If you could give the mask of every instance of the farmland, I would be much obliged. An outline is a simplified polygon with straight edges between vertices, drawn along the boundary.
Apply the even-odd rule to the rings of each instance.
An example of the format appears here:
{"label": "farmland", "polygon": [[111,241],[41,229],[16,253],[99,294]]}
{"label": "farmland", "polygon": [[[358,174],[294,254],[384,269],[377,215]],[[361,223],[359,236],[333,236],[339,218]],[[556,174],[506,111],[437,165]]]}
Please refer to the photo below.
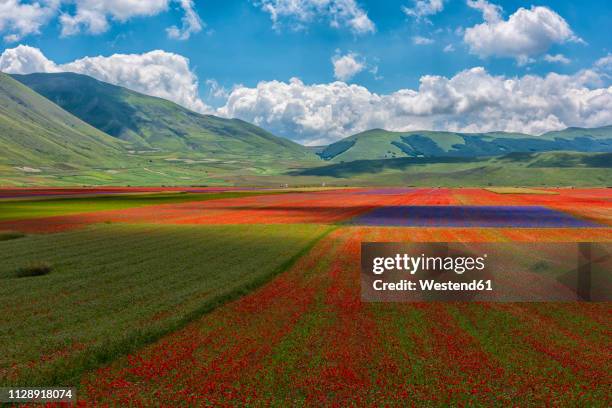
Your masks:
{"label": "farmland", "polygon": [[[34,198],[6,199],[0,205],[26,205],[28,211],[3,218],[0,227],[7,239],[0,238],[2,326],[9,328],[0,335],[0,345],[7,351],[0,362],[1,384],[76,385],[82,403],[149,406],[160,400],[169,405],[272,405],[343,406],[351,403],[363,405],[548,405],[609,406],[612,364],[609,342],[612,311],[609,303],[362,303],[360,297],[360,242],[612,242],[612,192],[607,189],[580,189],[502,190],[427,188],[357,188],[319,191],[187,193],[188,199],[175,200],[181,193],[142,192],[121,205],[88,204],[89,211],[65,211],[51,203],[103,202],[111,198],[81,197],[42,200]],[[36,263],[50,266],[50,271],[42,276],[16,277],[16,271]]]}
{"label": "farmland", "polygon": [[[113,357],[115,353],[125,351],[161,335],[221,303],[247,291],[250,287],[271,277],[305,247],[325,231],[325,227],[315,225],[286,227],[261,225],[243,226],[204,226],[103,225],[51,236],[33,236],[3,241],[2,254],[0,301],[3,312],[3,333],[0,337],[0,346],[4,350],[0,367],[0,380],[5,383],[33,382],[50,383],[67,380],[85,368]],[[15,271],[35,263],[46,263],[53,269],[48,275],[29,278],[15,277]]]}

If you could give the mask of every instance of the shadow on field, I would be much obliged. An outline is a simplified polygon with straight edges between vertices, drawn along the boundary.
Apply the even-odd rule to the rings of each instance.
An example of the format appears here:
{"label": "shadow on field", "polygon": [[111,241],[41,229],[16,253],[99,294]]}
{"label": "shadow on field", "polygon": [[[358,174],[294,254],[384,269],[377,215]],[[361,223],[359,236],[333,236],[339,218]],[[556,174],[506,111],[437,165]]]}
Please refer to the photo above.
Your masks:
{"label": "shadow on field", "polygon": [[[0,363],[0,386],[26,383],[33,386],[48,386],[67,383],[76,384],[83,373],[154,341],[223,304],[246,294],[286,270],[331,229],[318,225],[188,225],[114,224],[93,226],[86,229],[55,234],[33,235],[0,243],[0,310],[4,315],[3,330],[11,336],[0,336],[0,349],[4,350]],[[16,277],[15,271],[26,270],[28,278]]]}

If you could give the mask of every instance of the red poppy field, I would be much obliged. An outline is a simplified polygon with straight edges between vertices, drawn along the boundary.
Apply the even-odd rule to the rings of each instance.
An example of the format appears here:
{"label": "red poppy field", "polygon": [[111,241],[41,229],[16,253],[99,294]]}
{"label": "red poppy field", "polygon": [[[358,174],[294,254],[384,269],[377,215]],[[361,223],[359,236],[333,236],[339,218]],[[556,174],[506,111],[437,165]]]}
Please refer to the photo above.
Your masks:
{"label": "red poppy field", "polygon": [[[74,385],[82,406],[352,406],[610,406],[612,386],[612,308],[610,302],[536,303],[364,303],[360,295],[360,242],[612,242],[612,191],[608,189],[553,189],[501,192],[479,189],[362,189],[283,192],[156,205],[26,219],[6,219],[0,222],[0,230],[26,236],[1,241],[4,320],[13,339],[23,342],[24,353],[7,335],[0,336],[0,343],[11,352],[0,359],[0,383],[25,386],[29,378],[41,385]],[[48,275],[23,278],[12,277],[14,269],[29,261],[47,261],[54,267]],[[533,216],[528,225],[521,223],[491,226],[490,217],[499,208],[511,217]],[[363,219],[382,210],[386,225],[365,225]],[[20,291],[37,287],[36,295],[19,301]],[[25,346],[32,335],[44,338],[40,345]],[[465,209],[472,211],[469,224],[461,224]],[[238,280],[230,296],[224,291]],[[432,226],[431,217],[437,222],[452,226]],[[126,342],[114,341],[124,332]],[[542,213],[548,223],[537,224]],[[96,284],[96,290],[86,289],[87,283]],[[440,212],[438,206],[458,210]]]}

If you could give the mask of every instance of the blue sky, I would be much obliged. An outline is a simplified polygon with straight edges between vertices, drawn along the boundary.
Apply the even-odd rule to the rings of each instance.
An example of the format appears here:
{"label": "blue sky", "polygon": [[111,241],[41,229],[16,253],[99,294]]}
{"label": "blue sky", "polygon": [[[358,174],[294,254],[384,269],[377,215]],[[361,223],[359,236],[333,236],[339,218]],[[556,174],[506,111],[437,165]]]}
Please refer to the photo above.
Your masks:
{"label": "blue sky", "polygon": [[[434,75],[451,80],[463,71],[482,66],[488,76],[513,79],[533,75],[544,79],[551,71],[571,78],[582,70],[588,70],[612,52],[610,29],[612,25],[611,3],[607,1],[549,1],[419,0],[421,6],[433,8],[435,12],[419,16],[417,1],[328,0],[330,6],[322,10],[303,8],[310,16],[282,12],[283,0],[263,0],[271,7],[281,11],[275,24],[260,2],[245,0],[155,0],[161,6],[147,13],[126,10],[131,0],[124,0],[125,7],[118,11],[112,0],[40,0],[40,7],[55,7],[46,17],[39,20],[38,32],[18,29],[17,18],[0,23],[0,32],[5,38],[0,48],[8,51],[21,44],[38,49],[48,60],[59,66],[89,56],[109,56],[115,54],[143,54],[155,49],[185,57],[197,83],[198,95],[208,110],[257,122],[259,106],[248,112],[227,108],[228,98],[237,86],[252,90],[260,83],[275,81],[288,85],[295,76],[302,81],[302,92],[314,84],[330,84],[339,79],[346,84],[360,85],[372,95],[391,95],[403,90],[419,90],[423,76]],[[563,32],[563,27],[551,27],[552,33],[537,33],[524,51],[498,39],[492,39],[503,51],[467,39],[466,30],[485,23],[484,6],[499,6],[497,21],[488,21],[492,25],[506,22],[522,7],[531,12],[535,6],[554,12],[552,24],[563,22],[570,32]],[[362,128],[348,125],[338,129],[300,125],[300,116],[290,124],[279,124],[277,119],[262,113],[258,124],[303,142],[335,139]],[[601,123],[591,118],[571,120],[572,114],[563,117],[553,110],[523,125],[517,125],[514,117],[490,125],[499,129],[537,132],[569,125],[592,125]],[[79,8],[93,7],[106,19],[107,27],[97,32],[85,24],[67,36],[61,15],[78,16]],[[418,117],[416,122],[434,128],[483,129],[471,123],[437,116],[434,108],[428,121],[419,121],[423,116],[419,110],[411,106],[405,115]],[[202,24],[185,39],[169,38],[167,27],[180,26],[188,8],[197,13]],[[360,66],[346,75],[335,75],[332,60],[348,56]],[[356,11],[366,15],[372,27],[360,30],[351,24]],[[599,70],[600,84],[582,84],[588,90],[607,89],[609,77]],[[404,129],[408,120],[398,122],[395,114],[389,114],[390,128]],[[18,7],[35,3],[31,1],[7,0],[13,3],[17,14],[26,9]],[[5,57],[4,70],[10,72],[27,69],[8,64]],[[209,80],[215,80],[220,91],[214,98]],[[317,121],[301,111],[302,121]],[[145,93],[152,86],[131,86]],[[558,119],[539,126],[551,114]],[[328,103],[332,109],[340,108],[337,100]],[[337,13],[343,8],[354,7],[348,14]],[[169,98],[186,105],[181,97]],[[150,94],[168,95],[154,90]],[[121,85],[132,87],[115,79]]]}

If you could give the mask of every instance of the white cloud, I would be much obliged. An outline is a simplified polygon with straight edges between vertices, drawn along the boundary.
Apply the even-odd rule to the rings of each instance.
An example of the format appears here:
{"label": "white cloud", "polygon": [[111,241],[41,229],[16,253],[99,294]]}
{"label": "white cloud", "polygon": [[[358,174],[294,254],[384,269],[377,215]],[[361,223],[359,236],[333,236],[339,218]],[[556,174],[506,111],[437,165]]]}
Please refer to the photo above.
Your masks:
{"label": "white cloud", "polygon": [[334,68],[334,77],[339,80],[347,81],[366,68],[365,60],[355,53],[351,52],[345,55],[336,54],[332,59],[332,63]]}
{"label": "white cloud", "polygon": [[487,0],[467,0],[467,5],[470,7],[481,11],[483,15],[483,19],[487,22],[494,23],[501,21],[501,14],[503,10],[500,6],[489,3]]}
{"label": "white cloud", "polygon": [[429,45],[434,43],[434,41],[433,39],[421,36],[415,36],[413,37],[412,38],[413,44],[418,45]]}
{"label": "white cloud", "polygon": [[555,63],[568,64],[572,61],[570,59],[566,57],[562,54],[550,55],[552,54],[547,54],[544,56],[544,60],[551,63]]}
{"label": "white cloud", "polygon": [[[241,118],[279,134],[307,144],[327,143],[358,132],[374,128],[402,131],[427,129],[478,132],[497,130],[522,132],[536,134],[569,126],[593,127],[612,124],[612,54],[595,61],[592,68],[579,71],[572,75],[549,74],[544,76],[530,75],[511,77],[491,75],[482,66],[464,70],[451,77],[430,75],[422,76],[418,89],[402,89],[389,94],[377,94],[364,87],[339,81],[325,84],[305,84],[295,77],[288,82],[264,81],[253,87],[238,85],[227,91],[214,81],[207,81],[211,94],[223,104],[215,113],[224,116]],[[189,68],[189,61],[180,55],[159,51],[140,54],[85,58],[65,64],[57,64],[49,60],[36,48],[21,46],[6,51],[0,55],[0,70],[13,73],[71,71],[82,73],[145,93],[169,99],[195,110],[212,113],[211,108],[205,105],[198,96],[198,80]]]}
{"label": "white cloud", "polygon": [[0,71],[12,73],[53,72],[65,71],[78,73],[91,76],[102,81],[125,87],[142,93],[167,99],[193,110],[201,112],[206,112],[210,110],[198,96],[198,80],[196,76],[190,69],[188,59],[180,55],[157,50],[142,54],[115,54],[108,57],[99,56],[95,57],[87,57],[64,64],[56,64],[48,59],[36,48],[21,45],[15,48],[5,50],[0,56]]}
{"label": "white cloud", "polygon": [[166,30],[169,37],[174,39],[185,40],[189,39],[192,34],[200,32],[203,28],[203,24],[198,14],[195,12],[193,0],[180,0],[180,4],[184,12],[184,15],[182,19],[182,27],[180,28],[174,26],[170,27]]}
{"label": "white cloud", "polygon": [[56,13],[59,2],[58,0],[44,0],[27,3],[23,3],[19,0],[0,0],[0,33],[5,33],[4,38],[5,42],[15,42],[28,35],[39,33],[41,27],[47,23]]}
{"label": "white cloud", "polygon": [[596,61],[595,66],[596,69],[603,72],[608,72],[612,73],[612,54],[609,54],[605,57],[603,57]]}
{"label": "white cloud", "polygon": [[5,33],[4,39],[8,42],[16,41],[28,35],[39,33],[41,28],[59,15],[62,35],[69,36],[85,31],[91,34],[99,34],[105,32],[109,29],[110,21],[124,22],[135,17],[144,17],[156,15],[167,10],[170,4],[174,2],[178,3],[183,10],[182,27],[173,26],[167,29],[168,34],[171,38],[180,39],[187,39],[192,34],[201,31],[203,25],[194,8],[194,0],[39,0],[35,1],[15,0],[0,0],[0,33]]}
{"label": "white cloud", "polygon": [[73,35],[83,31],[87,31],[93,34],[98,34],[107,31],[109,27],[109,19],[113,19],[120,22],[124,22],[134,17],[152,16],[168,9],[169,0],[150,0],[146,1],[134,0],[64,0],[64,2],[69,4],[73,3],[75,8],[74,15],[64,11],[60,17],[60,21],[62,25],[62,34],[66,36]]}
{"label": "white cloud", "polygon": [[13,74],[28,74],[38,72],[58,72],[59,69],[55,63],[46,58],[42,52],[39,49],[24,45],[20,45],[11,49],[6,49],[0,56],[0,71]]}
{"label": "white cloud", "polygon": [[275,29],[279,29],[282,24],[282,20],[287,19],[289,24],[295,28],[299,29],[305,27],[305,25],[319,19],[329,19],[329,23],[332,27],[339,28],[346,25],[354,34],[365,34],[374,32],[376,30],[375,25],[369,18],[366,12],[357,4],[355,0],[254,0],[253,2],[270,15]]}
{"label": "white cloud", "polygon": [[455,51],[455,49],[453,45],[451,44],[446,45],[443,49],[443,51],[447,53]]}
{"label": "white cloud", "polygon": [[485,0],[467,0],[468,6],[480,10],[483,14],[484,22],[466,29],[463,37],[469,48],[471,53],[483,57],[493,56],[515,58],[520,65],[533,61],[533,57],[545,53],[552,45],[571,41],[576,42],[582,41],[575,35],[566,21],[552,10],[546,7],[537,7],[533,6],[529,9],[520,8],[506,20],[502,20],[501,7],[489,3]]}
{"label": "white cloud", "polygon": [[214,79],[207,79],[205,82],[208,88],[208,92],[209,98],[225,99],[230,95],[227,89],[221,85]]}
{"label": "white cloud", "polygon": [[277,81],[261,82],[254,88],[238,86],[231,91],[225,105],[216,112],[224,116],[241,118],[298,141],[313,145],[331,142],[355,133],[374,128],[402,131],[427,129],[478,132],[497,130],[537,134],[547,131],[572,126],[592,127],[612,124],[612,86],[605,85],[607,77],[595,70],[584,70],[572,75],[549,74],[545,76],[528,75],[516,78],[490,75],[482,66],[462,71],[450,78],[430,75],[422,76],[418,90],[404,89],[385,95],[370,92],[366,87],[338,82],[308,85],[295,78],[287,83]]}
{"label": "white cloud", "polygon": [[444,0],[413,0],[414,6],[410,8],[406,6],[402,6],[402,11],[408,16],[416,18],[418,20],[422,20],[429,21],[427,18],[432,15],[434,15],[442,11],[444,7]]}

